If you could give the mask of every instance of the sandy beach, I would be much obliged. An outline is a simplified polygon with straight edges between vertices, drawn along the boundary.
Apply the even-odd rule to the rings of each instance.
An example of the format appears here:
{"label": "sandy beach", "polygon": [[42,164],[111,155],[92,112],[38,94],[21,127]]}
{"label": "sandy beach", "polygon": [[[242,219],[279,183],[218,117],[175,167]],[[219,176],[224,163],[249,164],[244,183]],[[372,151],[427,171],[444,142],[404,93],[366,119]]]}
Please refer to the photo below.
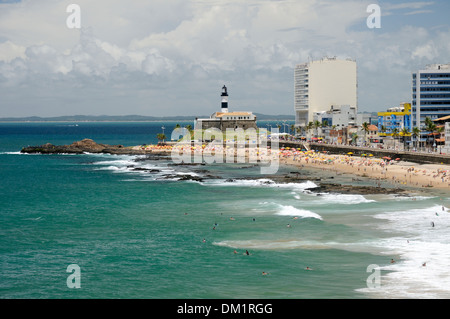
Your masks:
{"label": "sandy beach", "polygon": [[413,187],[426,188],[431,188],[450,189],[450,165],[438,164],[419,164],[410,162],[391,160],[369,157],[361,157],[346,155],[331,155],[313,152],[292,152],[280,151],[280,161],[285,164],[298,166],[320,168],[333,171],[337,173],[351,174],[371,178],[377,180],[384,180],[398,186],[405,185]]}
{"label": "sandy beach", "polygon": [[[401,187],[401,185],[420,188],[433,188],[446,189],[450,190],[450,165],[440,164],[419,164],[411,162],[400,161],[371,157],[361,157],[349,155],[336,155],[313,151],[303,151],[287,148],[286,149],[274,150],[259,148],[253,148],[245,150],[245,155],[247,159],[251,156],[261,159],[265,156],[279,157],[280,164],[292,165],[297,167],[316,168],[333,171],[339,174],[351,174],[376,180],[389,182],[394,185]],[[210,154],[221,153],[225,156],[235,151],[233,149],[229,149],[216,146],[203,145],[200,147],[191,147],[146,145],[145,150],[150,152],[165,152],[170,153],[174,147],[180,150],[190,151],[194,154]]]}

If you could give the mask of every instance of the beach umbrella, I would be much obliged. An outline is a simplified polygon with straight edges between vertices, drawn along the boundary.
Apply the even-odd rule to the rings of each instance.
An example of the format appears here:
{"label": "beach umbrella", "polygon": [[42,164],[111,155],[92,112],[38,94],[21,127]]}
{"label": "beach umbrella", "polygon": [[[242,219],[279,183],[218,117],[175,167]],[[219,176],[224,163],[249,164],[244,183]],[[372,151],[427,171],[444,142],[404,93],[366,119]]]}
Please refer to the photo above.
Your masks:
{"label": "beach umbrella", "polygon": [[370,157],[371,157],[374,155],[372,154],[367,155]]}
{"label": "beach umbrella", "polygon": [[353,152],[349,152],[346,154],[350,155],[353,155]]}
{"label": "beach umbrella", "polygon": [[390,160],[391,160],[391,158],[386,156],[384,157],[383,158],[383,159]]}
{"label": "beach umbrella", "polygon": [[401,159],[399,158],[394,159],[397,161],[398,161]]}

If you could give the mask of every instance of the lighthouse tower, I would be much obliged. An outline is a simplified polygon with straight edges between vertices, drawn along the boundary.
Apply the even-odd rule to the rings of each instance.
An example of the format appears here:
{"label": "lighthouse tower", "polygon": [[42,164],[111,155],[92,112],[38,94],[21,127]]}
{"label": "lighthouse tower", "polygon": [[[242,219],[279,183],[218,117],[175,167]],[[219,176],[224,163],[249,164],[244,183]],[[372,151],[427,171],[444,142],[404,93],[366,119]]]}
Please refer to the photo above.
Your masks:
{"label": "lighthouse tower", "polygon": [[228,111],[228,95],[226,86],[224,85],[222,89],[221,100],[221,112],[223,113],[227,113]]}

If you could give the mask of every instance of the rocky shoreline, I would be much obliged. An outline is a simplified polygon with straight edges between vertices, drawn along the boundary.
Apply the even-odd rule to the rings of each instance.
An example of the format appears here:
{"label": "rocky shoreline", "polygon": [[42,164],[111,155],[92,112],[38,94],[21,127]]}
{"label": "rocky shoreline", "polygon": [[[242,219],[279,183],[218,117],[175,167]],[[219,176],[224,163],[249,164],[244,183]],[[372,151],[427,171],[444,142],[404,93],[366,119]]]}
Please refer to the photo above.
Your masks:
{"label": "rocky shoreline", "polygon": [[[167,159],[168,153],[164,151],[146,150],[133,147],[125,147],[122,145],[110,145],[97,143],[90,139],[83,139],[82,141],[78,141],[68,145],[62,145],[56,146],[49,143],[38,146],[32,146],[24,147],[21,151],[22,153],[37,154],[35,153],[46,154],[72,154],[99,153],[121,155],[148,155],[144,158],[136,159],[136,161],[150,160]],[[300,183],[308,181],[316,182],[319,186],[306,189],[308,191],[315,193],[359,194],[363,195],[382,194],[404,194],[405,190],[397,188],[389,188],[369,186],[351,185],[334,183],[322,182],[322,178],[305,175],[298,172],[291,172],[287,174],[265,176],[265,178],[275,183]],[[207,174],[201,177],[187,174],[182,176],[167,174],[162,179],[171,179],[176,178],[180,181],[194,181],[201,182],[207,179],[221,178],[218,176],[214,176]],[[225,182],[230,183],[239,180],[252,180],[261,179],[261,177],[244,177],[246,178],[229,179]],[[145,169],[137,167],[129,167],[130,169],[144,171],[150,174],[159,172],[159,170]],[[173,163],[168,166],[204,165],[205,164],[187,163],[175,164]]]}

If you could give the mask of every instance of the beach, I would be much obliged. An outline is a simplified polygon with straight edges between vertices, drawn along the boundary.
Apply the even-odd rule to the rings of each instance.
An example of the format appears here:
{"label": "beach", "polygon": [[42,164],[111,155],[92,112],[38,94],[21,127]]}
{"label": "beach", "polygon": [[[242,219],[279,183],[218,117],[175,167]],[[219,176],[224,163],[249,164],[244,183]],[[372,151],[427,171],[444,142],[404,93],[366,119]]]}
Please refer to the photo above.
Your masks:
{"label": "beach", "polygon": [[318,168],[332,171],[343,174],[352,174],[358,176],[367,177],[379,181],[385,181],[397,186],[406,186],[422,188],[429,188],[450,189],[450,165],[438,164],[421,164],[409,162],[343,155],[330,155],[312,152],[307,154],[300,154],[286,153],[280,152],[280,158],[281,162],[289,165]]}
{"label": "beach", "polygon": [[[450,189],[450,165],[442,164],[422,164],[392,159],[377,158],[372,156],[362,157],[361,156],[328,154],[324,152],[318,152],[313,150],[307,151],[301,151],[296,149],[286,148],[282,148],[279,150],[272,150],[269,148],[254,148],[245,150],[245,158],[247,162],[253,159],[267,161],[268,158],[273,161],[278,156],[280,164],[290,165],[299,168],[312,168],[325,170],[333,172],[337,174],[350,174],[368,178],[378,181],[388,182],[393,185],[399,187],[406,186],[416,188],[432,188],[446,190]],[[203,144],[200,146],[166,146],[155,145],[137,146],[133,148],[137,150],[142,149],[152,153],[162,153],[171,154],[173,150],[184,152],[189,151],[193,155],[209,155],[219,153],[224,157],[232,155],[236,153],[235,149],[218,146],[217,145],[211,146]]]}

